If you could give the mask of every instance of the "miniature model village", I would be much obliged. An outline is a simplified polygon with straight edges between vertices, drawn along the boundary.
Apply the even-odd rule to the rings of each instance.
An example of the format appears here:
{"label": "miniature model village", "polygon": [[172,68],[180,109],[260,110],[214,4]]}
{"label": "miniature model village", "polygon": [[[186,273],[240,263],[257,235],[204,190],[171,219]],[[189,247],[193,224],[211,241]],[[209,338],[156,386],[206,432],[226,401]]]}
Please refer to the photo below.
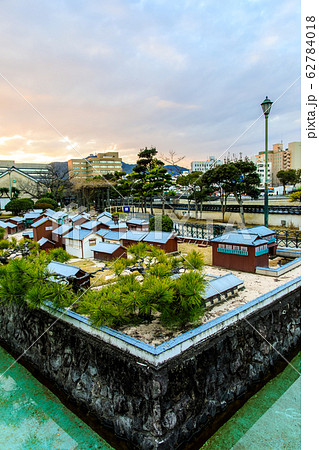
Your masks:
{"label": "miniature model village", "polygon": [[[24,257],[27,253],[28,242],[37,242],[38,248],[48,253],[60,247],[70,255],[70,259],[64,263],[52,260],[47,266],[47,270],[55,277],[55,282],[70,283],[75,291],[83,290],[100,291],[111,286],[119,275],[134,276],[137,283],[149,276],[167,277],[174,279],[183,278],[183,274],[200,269],[204,282],[200,295],[205,311],[195,325],[207,322],[259,296],[300,275],[300,253],[294,254],[287,249],[278,249],[274,231],[264,226],[258,226],[234,230],[205,242],[196,242],[180,236],[176,236],[173,232],[149,231],[149,221],[134,217],[124,220],[105,211],[95,217],[85,212],[79,213],[48,210],[31,210],[22,216],[11,217],[4,221],[0,221],[0,227],[4,228],[6,239],[24,240],[25,246],[20,248],[20,257]],[[119,324],[117,329],[131,336],[155,346],[194,327],[194,323],[184,323],[182,328],[164,327],[155,307],[151,319],[136,323]],[[0,263],[4,263],[16,256],[15,251],[1,250]]]}

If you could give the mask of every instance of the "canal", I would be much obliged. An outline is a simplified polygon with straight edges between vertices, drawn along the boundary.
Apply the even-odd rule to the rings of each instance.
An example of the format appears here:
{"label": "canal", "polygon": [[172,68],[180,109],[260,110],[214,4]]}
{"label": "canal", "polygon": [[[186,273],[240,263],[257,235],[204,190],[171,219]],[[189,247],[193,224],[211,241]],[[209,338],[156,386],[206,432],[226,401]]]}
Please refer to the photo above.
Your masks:
{"label": "canal", "polygon": [[[75,414],[63,405],[55,395],[35,378],[31,374],[26,368],[17,363],[7,371],[14,360],[10,354],[0,347],[0,448],[9,449],[61,449],[65,450],[78,449],[101,449],[126,448],[113,439],[103,438]],[[229,450],[288,449],[295,450],[300,449],[300,422],[300,373],[301,358],[299,353],[285,369],[248,400],[220,429],[204,443],[191,445],[193,449],[210,450]]]}

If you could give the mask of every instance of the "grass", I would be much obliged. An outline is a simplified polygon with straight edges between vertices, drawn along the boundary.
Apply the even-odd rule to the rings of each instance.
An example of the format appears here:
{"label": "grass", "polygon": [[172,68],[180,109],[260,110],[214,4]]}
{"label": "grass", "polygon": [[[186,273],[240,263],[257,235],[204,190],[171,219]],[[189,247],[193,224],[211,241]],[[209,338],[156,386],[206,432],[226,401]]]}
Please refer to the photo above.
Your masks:
{"label": "grass", "polygon": [[178,251],[180,251],[185,257],[191,250],[195,250],[202,254],[204,258],[205,264],[206,265],[212,265],[212,247],[210,246],[204,247],[200,247],[196,244],[182,243],[178,243]]}

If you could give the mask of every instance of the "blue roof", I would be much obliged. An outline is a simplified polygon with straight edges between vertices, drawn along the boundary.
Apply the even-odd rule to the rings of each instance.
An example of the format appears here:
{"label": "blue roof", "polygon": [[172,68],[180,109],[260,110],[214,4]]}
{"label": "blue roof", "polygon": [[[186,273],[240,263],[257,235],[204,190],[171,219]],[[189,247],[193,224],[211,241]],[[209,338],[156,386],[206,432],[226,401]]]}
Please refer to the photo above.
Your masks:
{"label": "blue roof", "polygon": [[66,232],[71,230],[73,227],[70,225],[64,224],[60,226],[51,232],[59,235],[61,235]]}
{"label": "blue roof", "polygon": [[259,238],[258,234],[253,234],[246,231],[241,232],[241,230],[237,230],[239,231],[234,231],[227,233],[212,239],[213,242],[218,242],[228,244],[234,244],[245,245],[256,246],[260,245],[265,244],[269,241],[262,239]]}
{"label": "blue roof", "polygon": [[42,237],[38,242],[40,246],[44,245],[46,242],[50,242],[50,243],[54,244],[53,242],[46,238]]}
{"label": "blue roof", "polygon": [[131,230],[129,231],[128,231],[122,235],[121,239],[125,239],[135,241],[140,241],[149,233],[138,231]]}
{"label": "blue roof", "polygon": [[6,228],[7,226],[8,228],[8,223],[1,220],[0,221],[0,227]]}
{"label": "blue roof", "polygon": [[31,239],[33,238],[33,231],[25,231],[27,232],[23,232],[22,235],[23,236],[25,236]]}
{"label": "blue roof", "polygon": [[82,240],[90,234],[93,232],[91,230],[79,229],[76,228],[64,236],[65,239]]}
{"label": "blue roof", "polygon": [[[108,231],[107,233],[103,235],[103,238],[107,240],[113,240],[120,241],[125,233],[121,232],[119,232],[106,230],[104,231]],[[99,232],[96,233],[99,234]]]}
{"label": "blue roof", "polygon": [[222,276],[213,279],[213,280],[209,281],[205,289],[205,293],[201,296],[206,300],[213,297],[228,291],[245,283],[237,277],[231,273],[229,273]]}
{"label": "blue roof", "polygon": [[30,226],[35,227],[36,227],[44,223],[49,220],[51,221],[54,220],[50,217],[44,217],[39,220],[35,222]]}
{"label": "blue roof", "polygon": [[18,222],[23,222],[24,218],[19,216],[14,216],[16,217],[12,217],[8,220],[10,221],[14,220]]}
{"label": "blue roof", "polygon": [[24,220],[30,219],[34,219],[38,218],[41,214],[42,213],[34,212],[29,212],[24,214]]}
{"label": "blue roof", "polygon": [[89,221],[84,223],[80,225],[81,227],[82,228],[87,229],[91,229],[91,231],[94,227],[98,227],[97,226],[102,224],[102,222],[95,220],[91,220]]}
{"label": "blue roof", "polygon": [[48,264],[47,269],[50,273],[54,273],[68,277],[69,276],[75,275],[82,269],[79,267],[74,266],[54,261],[52,261]]}
{"label": "blue roof", "polygon": [[88,220],[90,220],[90,218],[89,214],[85,213],[81,213],[76,215],[72,217],[70,217],[70,219],[73,223],[74,222],[82,218],[84,218]]}
{"label": "blue roof", "polygon": [[162,243],[166,243],[171,237],[174,237],[174,233],[170,232],[156,231],[152,231],[148,233],[147,234],[143,239],[143,241],[148,242]]}
{"label": "blue roof", "polygon": [[92,251],[96,251],[109,254],[113,254],[117,249],[121,248],[121,245],[112,243],[110,243],[102,242],[91,248]]}
{"label": "blue roof", "polygon": [[142,225],[150,224],[149,223],[147,220],[135,218],[131,218],[133,219],[127,220],[128,225],[129,224],[133,224]]}
{"label": "blue roof", "polygon": [[17,227],[17,225],[9,221],[5,222],[0,221],[6,225],[6,227],[13,228]]}
{"label": "blue roof", "polygon": [[97,216],[98,221],[101,217],[108,217],[112,219],[112,214],[106,211],[103,212]]}
{"label": "blue roof", "polygon": [[260,226],[256,226],[248,228],[249,229],[243,229],[250,233],[257,234],[261,237],[263,237],[267,236],[271,234],[275,234],[275,231],[268,228],[262,225],[258,225]]}

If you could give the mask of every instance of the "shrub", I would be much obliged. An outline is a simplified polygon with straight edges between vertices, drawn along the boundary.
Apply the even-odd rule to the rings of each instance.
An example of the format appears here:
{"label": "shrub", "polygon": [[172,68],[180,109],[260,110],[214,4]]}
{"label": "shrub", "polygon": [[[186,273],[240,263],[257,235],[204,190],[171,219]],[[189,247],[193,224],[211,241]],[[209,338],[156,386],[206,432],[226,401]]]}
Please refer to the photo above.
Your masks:
{"label": "shrub", "polygon": [[301,201],[301,190],[293,192],[289,195],[289,200],[292,201]]}
{"label": "shrub", "polygon": [[[36,207],[34,208],[49,209],[47,208],[53,209],[57,209],[58,207],[58,202],[55,200],[49,197],[43,197],[38,200],[37,201],[34,206]],[[43,204],[47,205],[49,206],[42,206]]]}
{"label": "shrub", "polygon": [[25,212],[33,208],[34,204],[32,200],[28,198],[23,198],[25,199],[14,199],[9,202],[5,205],[5,210],[7,211],[11,211],[18,216],[21,212]]}
{"label": "shrub", "polygon": [[56,248],[49,251],[48,256],[50,260],[53,260],[58,262],[63,263],[71,259],[71,255],[67,253],[64,249],[60,247],[61,248]]}
{"label": "shrub", "polygon": [[[170,232],[173,230],[174,225],[173,221],[169,216],[165,215],[162,216],[157,216],[157,218],[159,217],[161,218],[161,222],[157,219],[156,220],[156,225],[160,224],[161,227],[159,231]],[[149,227],[150,231],[155,231],[155,217],[151,217]]]}

